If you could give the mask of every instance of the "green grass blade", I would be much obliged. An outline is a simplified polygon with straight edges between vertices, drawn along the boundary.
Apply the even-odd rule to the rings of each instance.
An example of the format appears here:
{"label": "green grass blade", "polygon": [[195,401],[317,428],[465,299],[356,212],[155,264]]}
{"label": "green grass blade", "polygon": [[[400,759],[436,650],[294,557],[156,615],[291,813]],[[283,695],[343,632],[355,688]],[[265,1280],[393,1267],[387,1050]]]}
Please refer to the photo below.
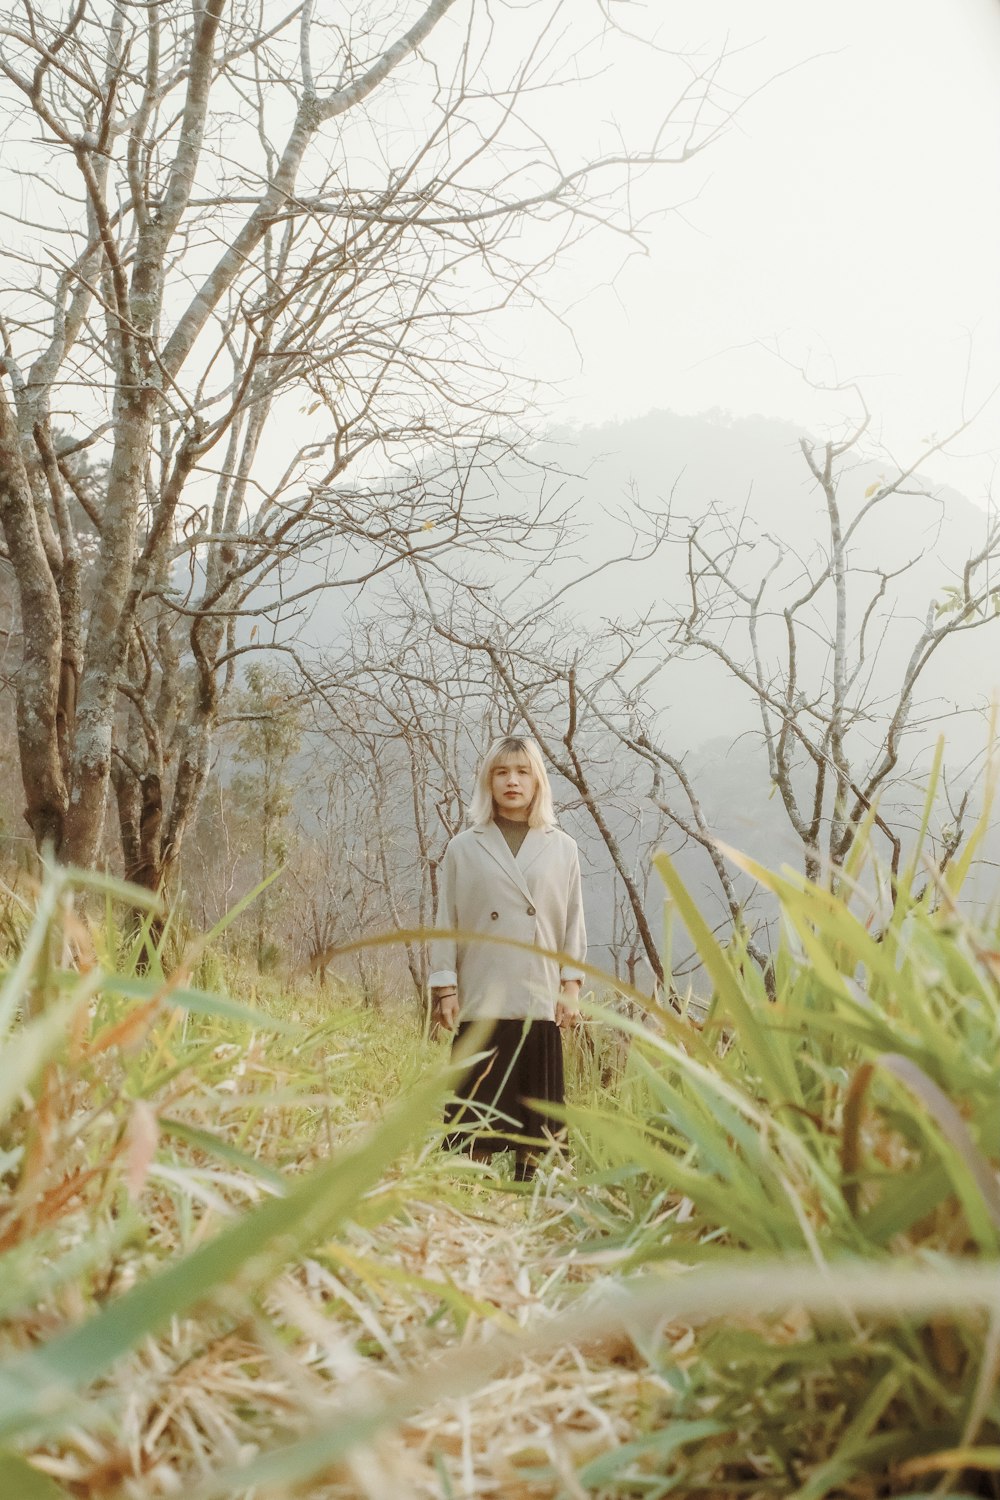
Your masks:
{"label": "green grass blade", "polygon": [[686,1165],[682,1157],[649,1139],[643,1130],[610,1114],[578,1106],[568,1106],[564,1113],[571,1124],[588,1127],[599,1134],[602,1141],[613,1147],[619,1160],[626,1160],[644,1169],[658,1184],[690,1199],[711,1226],[725,1226],[748,1247],[760,1251],[799,1249],[802,1245],[801,1229],[789,1206],[764,1195],[759,1182],[744,1186],[721,1180],[696,1166]]}
{"label": "green grass blade", "polygon": [[159,1116],[159,1124],[162,1134],[196,1147],[208,1155],[213,1156],[280,1190],[287,1188],[287,1179],[277,1170],[249,1155],[214,1133],[168,1117]]}
{"label": "green grass blade", "polygon": [[33,1466],[19,1454],[0,1451],[0,1495],[6,1500],[69,1500],[68,1493],[56,1481]]}
{"label": "green grass blade", "polygon": [[79,1002],[75,997],[59,1004],[21,1028],[4,1046],[0,1055],[0,1121],[5,1120],[10,1111],[20,1100],[23,1091],[29,1088],[48,1059],[58,1050],[64,1039],[69,1019]]}
{"label": "green grass blade", "polygon": [[34,917],[23,942],[17,959],[0,987],[0,1045],[4,1041],[29,989],[31,977],[49,939],[50,928],[65,889],[64,881],[59,874],[50,873],[44,883],[36,904]]}
{"label": "green grass blade", "polygon": [[180,985],[174,986],[168,981],[140,978],[130,975],[109,974],[102,978],[100,988],[106,993],[119,995],[125,998],[143,1001],[161,997],[165,1004],[176,1006],[196,1015],[231,1021],[263,1030],[291,1035],[301,1034],[301,1026],[226,997]]}
{"label": "green grass blade", "polygon": [[116,900],[134,909],[139,909],[155,913],[162,912],[162,904],[158,894],[103,872],[87,870],[71,866],[65,873],[65,880],[75,888],[103,895],[109,900]]}
{"label": "green grass blade", "polygon": [[723,949],[719,945],[667,855],[661,852],[655,856],[654,863],[669,892],[725,1010],[738,1028],[742,1043],[762,1079],[767,1080],[770,1090],[776,1095],[801,1101],[799,1083],[794,1073],[777,1058],[744,995],[740,980]]}
{"label": "green grass blade", "polygon": [[280,867],[274,871],[243,896],[198,942],[196,946],[199,951],[210,947],[215,941],[253,902],[261,894],[275,881],[282,872]]}
{"label": "green grass blade", "polygon": [[433,1078],[389,1114],[365,1140],[297,1182],[286,1197],[268,1199],[187,1256],[132,1289],[88,1321],[33,1350],[13,1357],[0,1366],[0,1436],[8,1437],[37,1425],[141,1341],[239,1277],[252,1261],[257,1277],[325,1234],[332,1233],[365,1192],[425,1125],[442,1091],[441,1080]]}
{"label": "green grass blade", "polygon": [[710,1418],[691,1420],[674,1420],[640,1438],[616,1446],[583,1466],[577,1473],[577,1481],[590,1492],[617,1481],[628,1486],[628,1476],[626,1472],[631,1465],[650,1458],[657,1465],[665,1464],[679,1448],[719,1435],[727,1430],[727,1425]]}

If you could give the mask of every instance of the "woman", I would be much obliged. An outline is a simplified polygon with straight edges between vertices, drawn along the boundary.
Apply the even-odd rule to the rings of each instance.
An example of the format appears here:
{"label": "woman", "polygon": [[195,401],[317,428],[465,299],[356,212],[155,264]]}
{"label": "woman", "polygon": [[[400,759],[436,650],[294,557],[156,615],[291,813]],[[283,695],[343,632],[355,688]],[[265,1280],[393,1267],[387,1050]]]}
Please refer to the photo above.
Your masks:
{"label": "woman", "polygon": [[[578,851],[574,840],[555,826],[551,789],[540,752],[534,741],[517,735],[493,742],[479,771],[468,828],[449,842],[441,868],[437,927],[509,939],[566,954],[563,962],[527,949],[467,940],[440,939],[433,942],[430,985],[436,1013],[443,1026],[455,1032],[455,1047],[472,1024],[491,1023],[480,1050],[490,1047],[488,1059],[469,1071],[446,1118],[464,1129],[449,1138],[449,1144],[467,1142],[477,1157],[514,1146],[517,1155],[516,1178],[527,1181],[533,1174],[535,1153],[558,1127],[525,1099],[564,1102],[561,1028],[575,1023],[579,1013],[579,996],[586,945]],[[498,1111],[478,1134],[472,1128],[485,1107]]]}

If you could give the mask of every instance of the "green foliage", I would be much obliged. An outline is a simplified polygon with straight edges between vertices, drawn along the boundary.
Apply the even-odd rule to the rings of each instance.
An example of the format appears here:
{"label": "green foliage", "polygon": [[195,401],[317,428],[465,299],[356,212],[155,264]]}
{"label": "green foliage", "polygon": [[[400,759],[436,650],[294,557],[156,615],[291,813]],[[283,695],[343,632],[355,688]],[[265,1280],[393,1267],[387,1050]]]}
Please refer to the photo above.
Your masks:
{"label": "green foliage", "polygon": [[[656,860],[671,900],[695,942],[714,989],[704,1030],[688,1042],[621,1018],[614,1023],[633,1042],[625,1091],[568,1110],[596,1163],[581,1186],[576,1214],[590,1252],[615,1250],[625,1271],[709,1266],[733,1272],[763,1257],[777,1283],[805,1259],[845,1287],[840,1318],[801,1303],[776,1320],[759,1303],[706,1327],[678,1385],[677,1418],[693,1419],[708,1409],[728,1435],[685,1464],[683,1484],[734,1496],[755,1482],[810,1500],[846,1492],[864,1476],[881,1476],[893,1494],[914,1493],[925,1474],[987,1468],[1000,1436],[996,1309],[991,1320],[981,1311],[873,1316],[853,1301],[850,1278],[885,1266],[888,1286],[906,1269],[982,1262],[1000,1272],[1000,931],[982,929],[955,906],[958,883],[935,878],[915,896],[912,867],[901,879],[895,908],[881,924],[856,885],[839,894],[732,856],[780,902],[783,938],[774,962],[775,1001],[738,943],[724,949],[709,931],[665,855]],[[653,1344],[648,1358],[678,1374],[669,1348]],[[963,1453],[945,1463],[945,1449]]]}

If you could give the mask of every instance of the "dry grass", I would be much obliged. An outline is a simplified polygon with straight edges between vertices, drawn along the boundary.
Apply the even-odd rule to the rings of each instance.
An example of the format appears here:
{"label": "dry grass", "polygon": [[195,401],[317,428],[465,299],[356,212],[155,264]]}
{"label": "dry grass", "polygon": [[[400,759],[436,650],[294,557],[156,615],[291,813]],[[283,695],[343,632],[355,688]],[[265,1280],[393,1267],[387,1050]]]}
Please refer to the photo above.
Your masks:
{"label": "dry grass", "polygon": [[[177,1322],[164,1337],[146,1342],[91,1394],[109,1410],[109,1421],[76,1425],[56,1443],[36,1450],[33,1462],[81,1500],[151,1500],[190,1492],[192,1483],[295,1434],[389,1392],[401,1376],[418,1374],[448,1350],[487,1345],[493,1332],[535,1328],[576,1300],[582,1287],[605,1274],[604,1264],[580,1265],[569,1252],[573,1228],[558,1166],[527,1193],[504,1190],[490,1170],[431,1157],[391,1172],[365,1203],[359,1224],[276,1280],[260,1307],[241,1311],[235,1326],[223,1310]],[[624,1335],[523,1360],[464,1399],[440,1400],[327,1473],[315,1476],[303,1492],[322,1500],[356,1497],[550,1497],[583,1493],[572,1476],[586,1463],[631,1439],[652,1416],[670,1409],[671,1391]],[[163,1254],[174,1234],[171,1202],[155,1194],[148,1206],[152,1234]],[[21,1337],[42,1331],[22,1323]]]}
{"label": "dry grass", "polygon": [[[440,1151],[440,1106],[420,1083],[442,1060],[411,1015],[376,1015],[341,997],[266,988],[206,996],[155,973],[139,983],[121,943],[92,944],[84,964],[52,966],[53,942],[41,943],[17,982],[43,1003],[0,1055],[0,1164],[9,1195],[0,1205],[0,1419],[13,1446],[0,1460],[59,1487],[37,1500],[275,1500],[296,1495],[316,1500],[655,1500],[668,1494],[742,1500],[919,1494],[995,1494],[989,1456],[999,1424],[1000,1318],[990,1177],[1000,1158],[996,935],[923,909],[876,948],[865,927],[818,895],[783,892],[813,962],[787,958],[777,1007],[735,956],[709,951],[719,992],[706,1032],[635,1035],[629,1068],[619,1032],[571,1055],[577,1110],[573,1162],[554,1161],[527,1191],[495,1170]],[[117,1313],[142,1291],[170,1284],[160,1303],[106,1359],[99,1350]],[[18,1408],[18,1371],[62,1377],[72,1400]],[[638,1267],[647,1312],[586,1315]],[[66,1362],[66,1329],[89,1338],[84,1364]],[[959,1133],[938,1098],[947,1092],[963,1105]],[[224,1243],[229,1260],[209,1276],[204,1255]],[[747,1273],[748,1251],[788,1257]],[[906,1300],[892,1308],[891,1288],[910,1273]],[[793,1270],[805,1247],[811,1280]]]}
{"label": "dry grass", "polygon": [[[0,1209],[3,1360],[10,1362],[93,1320],[159,1272],[209,1243],[227,1223],[377,1133],[388,1106],[441,1061],[444,1049],[422,1038],[414,1015],[376,1016],[344,996],[230,983],[232,1014],[205,1014],[178,979],[154,973],[140,985],[124,939],[88,931],[55,902],[45,920],[69,923],[77,955],[56,974],[47,968],[52,941],[39,945],[36,988],[55,997],[79,981],[79,999],[3,1127],[8,1197]],[[564,1163],[555,1163],[527,1190],[492,1167],[445,1155],[425,1124],[414,1147],[363,1195],[348,1222],[275,1272],[249,1269],[110,1365],[50,1433],[18,1443],[34,1469],[76,1500],[146,1500],[191,1493],[221,1471],[380,1400],[457,1349],[484,1351],[496,1335],[542,1327],[608,1271],[603,1258],[584,1266],[573,1253],[577,1231]],[[671,1396],[624,1336],[516,1359],[465,1397],[434,1400],[302,1484],[272,1491],[317,1496],[552,1496],[579,1493],[578,1468],[630,1438]],[[234,1487],[231,1499],[266,1492]],[[578,1066],[594,1066],[594,1057],[581,1050]],[[289,1029],[268,1032],[267,1016]]]}

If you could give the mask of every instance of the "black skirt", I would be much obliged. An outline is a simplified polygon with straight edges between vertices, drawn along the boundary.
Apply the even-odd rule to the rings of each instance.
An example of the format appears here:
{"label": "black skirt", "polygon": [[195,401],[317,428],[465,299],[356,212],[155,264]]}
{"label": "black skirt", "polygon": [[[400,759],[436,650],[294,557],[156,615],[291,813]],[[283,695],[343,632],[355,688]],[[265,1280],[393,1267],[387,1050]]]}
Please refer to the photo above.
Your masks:
{"label": "black skirt", "polygon": [[490,1028],[475,1049],[477,1054],[489,1051],[489,1055],[471,1066],[456,1086],[456,1099],[445,1108],[445,1124],[461,1127],[444,1138],[449,1149],[469,1149],[489,1153],[513,1148],[543,1147],[564,1134],[563,1125],[525,1101],[532,1100],[563,1104],[565,1096],[561,1031],[553,1020],[500,1019],[488,1022],[461,1023],[454,1037],[453,1052],[463,1047],[463,1040],[474,1025]]}

